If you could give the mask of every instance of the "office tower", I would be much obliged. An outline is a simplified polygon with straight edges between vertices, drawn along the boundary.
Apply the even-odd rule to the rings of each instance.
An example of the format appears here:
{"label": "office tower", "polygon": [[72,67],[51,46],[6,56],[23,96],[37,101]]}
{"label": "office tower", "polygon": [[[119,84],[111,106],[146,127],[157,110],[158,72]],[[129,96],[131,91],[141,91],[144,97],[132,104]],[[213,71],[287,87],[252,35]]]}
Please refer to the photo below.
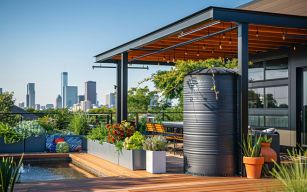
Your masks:
{"label": "office tower", "polygon": [[93,104],[96,105],[97,103],[97,99],[96,86],[96,82],[92,81],[88,81],[86,82],[85,83],[85,99],[86,101],[90,101],[92,105]]}
{"label": "office tower", "polygon": [[115,93],[110,93],[106,95],[106,105],[110,108],[116,107],[115,106]]}
{"label": "office tower", "polygon": [[3,89],[1,87],[0,90],[0,94],[2,94]]}
{"label": "office tower", "polygon": [[26,104],[27,109],[28,108],[33,108],[34,110],[35,106],[35,83],[28,83],[27,86]]}
{"label": "office tower", "polygon": [[63,109],[66,105],[64,97],[65,98],[66,98],[65,93],[65,87],[68,86],[68,73],[66,72],[62,72],[61,75],[61,91],[62,103]]}
{"label": "office tower", "polygon": [[46,104],[46,109],[53,109],[54,107],[54,105],[52,104]]}
{"label": "office tower", "polygon": [[64,101],[64,105],[65,103],[64,107],[71,107],[75,104],[78,103],[78,87],[76,86],[65,86],[64,91],[65,98],[63,99]]}
{"label": "office tower", "polygon": [[80,103],[80,102],[85,100],[85,96],[83,95],[79,95],[78,98],[78,103]]}
{"label": "office tower", "polygon": [[56,108],[58,109],[62,108],[62,99],[61,95],[58,95],[56,99]]}

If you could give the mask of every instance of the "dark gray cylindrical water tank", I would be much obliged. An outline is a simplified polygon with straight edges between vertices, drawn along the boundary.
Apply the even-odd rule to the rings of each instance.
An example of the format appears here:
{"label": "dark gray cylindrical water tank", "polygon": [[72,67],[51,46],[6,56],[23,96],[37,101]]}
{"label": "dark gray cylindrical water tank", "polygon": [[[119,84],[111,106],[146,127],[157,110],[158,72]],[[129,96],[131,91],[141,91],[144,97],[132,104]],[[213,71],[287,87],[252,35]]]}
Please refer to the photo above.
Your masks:
{"label": "dark gray cylindrical water tank", "polygon": [[[185,172],[189,174],[208,176],[233,176],[236,170],[235,165],[235,147],[237,147],[235,139],[236,130],[237,106],[237,80],[236,71],[223,68],[213,68],[211,69],[204,69],[195,71],[187,75],[184,80],[184,166]],[[212,89],[214,85],[214,80],[218,93],[218,99]],[[212,73],[214,73],[214,79],[213,77]]]}

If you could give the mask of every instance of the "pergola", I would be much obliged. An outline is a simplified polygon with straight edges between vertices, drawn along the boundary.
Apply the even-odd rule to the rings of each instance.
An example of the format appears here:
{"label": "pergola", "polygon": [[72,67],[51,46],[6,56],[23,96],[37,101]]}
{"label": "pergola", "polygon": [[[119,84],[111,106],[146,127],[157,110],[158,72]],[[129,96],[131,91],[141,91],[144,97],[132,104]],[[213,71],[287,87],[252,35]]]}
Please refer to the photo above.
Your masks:
{"label": "pergola", "polygon": [[117,67],[117,121],[127,120],[127,98],[128,64],[173,65],[177,59],[190,60],[204,60],[210,58],[238,58],[238,64],[240,83],[239,95],[240,95],[239,109],[241,134],[246,136],[248,129],[248,67],[249,57],[264,52],[285,48],[291,51],[295,51],[299,45],[306,45],[307,41],[307,17],[281,14],[215,7],[209,7],[168,25],[159,29],[95,56],[97,63],[114,63]]}

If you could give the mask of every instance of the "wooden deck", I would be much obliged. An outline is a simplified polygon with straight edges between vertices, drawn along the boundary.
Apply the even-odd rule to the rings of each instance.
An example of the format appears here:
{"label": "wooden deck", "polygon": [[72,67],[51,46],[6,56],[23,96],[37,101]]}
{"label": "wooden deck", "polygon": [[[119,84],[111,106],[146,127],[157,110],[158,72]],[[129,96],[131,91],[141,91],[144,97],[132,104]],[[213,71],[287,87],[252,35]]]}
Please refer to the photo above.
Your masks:
{"label": "wooden deck", "polygon": [[26,192],[27,191],[48,191],[52,192],[77,191],[110,191],[114,192],[120,191],[141,192],[154,191],[179,192],[220,191],[237,191],[281,191],[281,185],[277,180],[271,179],[262,179],[256,180],[237,177],[200,177],[182,174],[180,168],[182,165],[182,158],[168,157],[168,165],[167,174],[151,174],[144,171],[134,171],[121,167],[90,154],[80,154],[74,153],[69,155],[74,163],[89,167],[100,173],[102,177],[71,180],[54,181],[16,184],[16,191]]}

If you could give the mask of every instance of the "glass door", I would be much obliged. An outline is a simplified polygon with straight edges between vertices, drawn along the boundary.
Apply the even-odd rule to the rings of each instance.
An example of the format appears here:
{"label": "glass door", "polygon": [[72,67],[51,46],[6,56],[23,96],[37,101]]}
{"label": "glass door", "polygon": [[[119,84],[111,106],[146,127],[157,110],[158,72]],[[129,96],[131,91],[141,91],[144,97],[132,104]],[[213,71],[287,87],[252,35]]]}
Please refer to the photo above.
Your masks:
{"label": "glass door", "polygon": [[302,76],[301,81],[302,79],[301,89],[302,87],[301,92],[302,96],[301,97],[301,132],[301,144],[303,145],[307,145],[307,69],[305,68],[302,72]]}

